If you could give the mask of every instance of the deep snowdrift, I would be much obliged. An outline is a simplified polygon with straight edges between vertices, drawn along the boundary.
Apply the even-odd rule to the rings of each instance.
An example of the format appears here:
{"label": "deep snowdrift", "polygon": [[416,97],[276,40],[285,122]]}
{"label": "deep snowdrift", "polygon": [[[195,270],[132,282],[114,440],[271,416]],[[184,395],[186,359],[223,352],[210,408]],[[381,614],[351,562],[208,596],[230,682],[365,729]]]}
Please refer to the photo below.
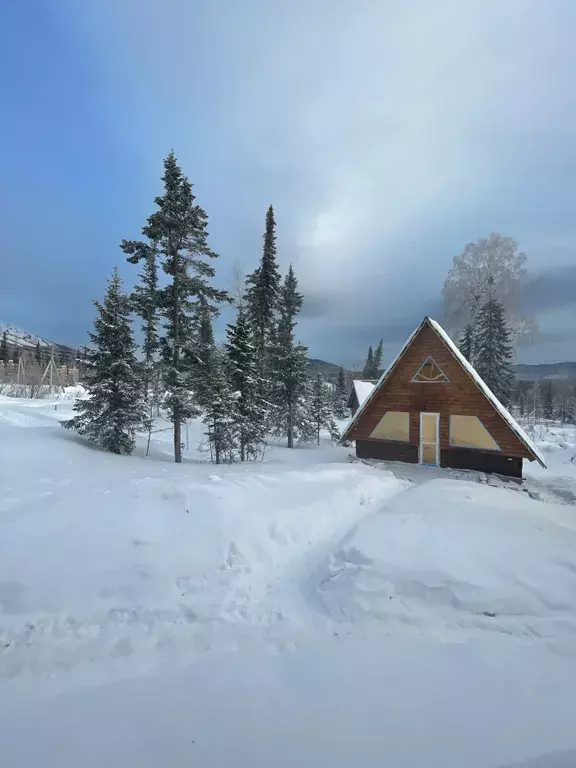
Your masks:
{"label": "deep snowdrift", "polygon": [[365,518],[329,559],[325,569],[320,570],[315,592],[333,617],[352,622],[380,619],[388,629],[405,625],[442,637],[460,637],[486,630],[504,632],[532,642],[539,639],[576,651],[576,516],[571,508],[552,509],[520,492],[462,481],[440,479],[430,480],[391,501],[380,513]]}

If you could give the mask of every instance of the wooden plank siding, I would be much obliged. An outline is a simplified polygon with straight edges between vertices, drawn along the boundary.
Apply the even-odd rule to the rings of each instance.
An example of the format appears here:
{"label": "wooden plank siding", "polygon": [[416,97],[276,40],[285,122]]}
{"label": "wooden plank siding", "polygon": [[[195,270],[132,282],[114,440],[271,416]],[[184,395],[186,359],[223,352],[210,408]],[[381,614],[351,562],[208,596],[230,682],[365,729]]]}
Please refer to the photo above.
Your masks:
{"label": "wooden plank siding", "polygon": [[[516,435],[431,327],[426,323],[405,351],[388,378],[353,428],[348,438],[355,440],[370,440],[370,434],[386,411],[410,411],[410,445],[419,446],[420,412],[440,413],[440,450],[450,449],[450,415],[469,415],[478,417],[499,445],[501,451],[470,449],[476,452],[531,459],[534,458]],[[412,377],[430,354],[449,379],[449,382],[435,383],[411,382]]]}

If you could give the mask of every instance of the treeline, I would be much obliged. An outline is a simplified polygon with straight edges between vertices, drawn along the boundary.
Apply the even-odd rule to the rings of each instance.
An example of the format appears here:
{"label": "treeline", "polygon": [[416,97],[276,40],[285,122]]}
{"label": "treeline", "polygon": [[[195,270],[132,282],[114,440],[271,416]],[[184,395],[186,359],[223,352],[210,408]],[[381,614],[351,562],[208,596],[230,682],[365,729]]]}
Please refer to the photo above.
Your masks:
{"label": "treeline", "polygon": [[[292,265],[283,276],[277,264],[276,225],[272,206],[267,210],[262,256],[254,271],[247,276],[243,293],[234,303],[229,293],[214,286],[216,254],[208,244],[208,215],[196,202],[191,185],[171,152],[164,161],[163,194],[155,199],[156,208],[142,229],[143,240],[125,240],[120,243],[129,263],[140,266],[139,280],[131,295],[125,293],[117,268],[113,273],[102,302],[94,302],[97,312],[89,355],[88,399],[76,401],[74,418],[64,424],[113,453],[132,453],[137,430],[152,433],[155,416],[162,410],[173,425],[174,461],[182,462],[183,425],[192,418],[202,418],[212,461],[218,463],[259,459],[271,435],[284,438],[289,449],[299,442],[319,442],[322,429],[337,437],[335,419],[346,416],[346,377],[341,369],[336,386],[328,386],[320,375],[308,376],[307,348],[296,337],[297,322],[303,301]],[[212,324],[224,305],[235,303],[236,319],[227,326],[225,344],[216,344]],[[140,362],[132,329],[131,314],[141,318],[143,337]]]}

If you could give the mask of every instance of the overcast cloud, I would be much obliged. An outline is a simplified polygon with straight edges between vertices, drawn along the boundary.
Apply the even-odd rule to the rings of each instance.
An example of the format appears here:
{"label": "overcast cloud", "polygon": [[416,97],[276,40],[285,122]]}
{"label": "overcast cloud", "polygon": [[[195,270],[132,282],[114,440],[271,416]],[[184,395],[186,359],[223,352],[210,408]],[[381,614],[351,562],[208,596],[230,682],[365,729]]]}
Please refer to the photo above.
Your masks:
{"label": "overcast cloud", "polygon": [[118,222],[101,241],[110,244],[86,290],[93,289],[116,259],[118,237],[136,237],[158,188],[162,157],[173,146],[210,217],[213,246],[223,255],[219,271],[224,283],[235,259],[251,270],[259,255],[265,208],[272,201],[277,211],[280,262],[293,262],[307,301],[299,331],[313,356],[347,363],[359,362],[367,345],[384,336],[389,357],[427,312],[441,320],[440,290],[453,258],[467,242],[494,231],[515,237],[529,257],[531,280],[526,300],[528,309],[538,313],[543,333],[539,341],[519,351],[524,363],[576,358],[576,313],[575,120],[576,55],[573,51],[576,5],[570,0],[466,0],[391,0],[298,0],[288,3],[271,0],[102,0],[97,3],[54,0],[54,22],[87,63],[87,88],[99,129],[137,172],[123,228]]}

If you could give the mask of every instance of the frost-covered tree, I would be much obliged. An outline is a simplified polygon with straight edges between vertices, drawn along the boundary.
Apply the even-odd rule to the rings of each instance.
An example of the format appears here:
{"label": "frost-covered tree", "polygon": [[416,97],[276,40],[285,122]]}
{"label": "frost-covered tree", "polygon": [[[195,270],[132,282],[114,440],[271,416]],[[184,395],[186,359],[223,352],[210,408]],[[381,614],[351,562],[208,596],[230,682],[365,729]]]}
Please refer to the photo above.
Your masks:
{"label": "frost-covered tree", "polygon": [[212,322],[212,309],[204,297],[199,299],[194,329],[193,344],[188,352],[191,363],[190,373],[195,403],[202,409],[210,399],[210,379],[215,363],[215,358],[217,353]]}
{"label": "frost-covered tree", "polygon": [[476,242],[467,244],[462,253],[455,257],[443,287],[444,311],[448,329],[453,335],[458,336],[468,324],[476,325],[480,310],[490,298],[494,298],[503,306],[513,339],[517,339],[529,332],[534,326],[533,318],[520,316],[518,309],[519,300],[525,281],[527,256],[519,250],[517,242],[512,237],[503,237],[495,232],[486,237],[481,238]]}
{"label": "frost-covered tree", "polygon": [[130,319],[131,305],[129,298],[123,291],[120,277],[116,268],[110,280],[102,303],[95,301],[97,316],[94,323],[94,332],[89,334],[94,347],[90,357],[90,375],[85,384],[89,394],[87,399],[77,400],[74,407],[76,415],[62,425],[85,436],[92,442],[115,454],[131,454],[135,445],[135,433],[145,422],[146,412],[135,354],[136,350]]}
{"label": "frost-covered tree", "polygon": [[310,419],[314,425],[315,435],[315,439],[318,445],[320,444],[320,436],[322,428],[328,430],[332,439],[337,439],[339,436],[334,418],[333,401],[331,389],[325,382],[321,374],[319,372],[314,378],[311,384],[311,392],[309,400],[309,407]]}
{"label": "frost-covered tree", "polygon": [[265,439],[265,422],[267,410],[263,403],[264,383],[260,373],[259,360],[252,337],[251,328],[242,305],[240,304],[235,323],[227,325],[227,341],[225,346],[228,362],[229,380],[235,403],[235,408],[232,416],[234,431],[237,437],[241,461],[256,459],[261,452]]}
{"label": "frost-covered tree", "polygon": [[8,363],[9,357],[8,338],[6,329],[5,331],[4,329],[0,343],[0,359],[6,364]]}
{"label": "frost-covered tree", "polygon": [[253,331],[254,342],[260,363],[261,371],[265,370],[271,339],[271,335],[277,307],[281,280],[276,259],[276,241],[274,211],[271,204],[266,215],[266,221],[262,255],[258,268],[246,279],[246,312]]}
{"label": "frost-covered tree", "polygon": [[203,298],[214,313],[218,304],[228,300],[227,292],[214,288],[211,282],[215,272],[208,260],[218,257],[208,246],[207,213],[196,204],[191,184],[179,166],[172,151],[164,161],[164,194],[154,199],[158,209],[151,215],[142,231],[149,243],[131,243],[135,256],[139,248],[141,253],[152,247],[157,251],[159,263],[168,277],[168,284],[157,291],[158,314],[165,332],[160,339],[160,355],[163,366],[163,377],[166,390],[165,404],[174,428],[174,456],[177,463],[182,461],[182,423],[199,413],[191,392],[191,366],[198,357],[194,348],[197,337],[198,313]]}
{"label": "frost-covered tree", "polygon": [[210,447],[212,462],[216,464],[231,463],[236,455],[238,444],[235,432],[236,416],[236,398],[233,392],[227,375],[226,364],[221,352],[216,350],[212,359],[212,364],[207,378],[206,399],[203,405],[203,421],[206,427],[206,436]]}
{"label": "frost-covered tree", "polygon": [[495,299],[489,299],[479,311],[475,342],[475,368],[484,381],[496,396],[505,406],[509,406],[514,380],[514,376],[512,368],[513,350],[504,310],[501,304]]}
{"label": "frost-covered tree", "polygon": [[344,368],[340,366],[336,383],[334,387],[333,394],[334,414],[337,419],[345,419],[348,415],[347,403],[348,397],[348,387]]}
{"label": "frost-covered tree", "polygon": [[307,371],[308,367],[307,348],[296,341],[294,331],[296,323],[295,319],[302,306],[303,298],[297,289],[297,281],[291,264],[281,288],[279,298],[279,318],[271,349],[271,394],[274,405],[272,413],[273,428],[276,433],[286,436],[288,448],[293,448],[295,440],[306,441],[310,436],[310,422],[307,406]]}
{"label": "frost-covered tree", "polygon": [[466,359],[469,362],[474,366],[474,327],[469,323],[465,328],[458,345],[459,350]]}
{"label": "frost-covered tree", "polygon": [[381,339],[378,344],[374,352],[373,359],[373,366],[375,374],[375,378],[379,377],[381,369],[382,364],[383,348],[383,339]]}
{"label": "frost-covered tree", "polygon": [[373,379],[377,378],[377,369],[375,363],[374,355],[372,346],[370,344],[368,351],[366,361],[364,365],[363,372],[363,377],[367,379]]}
{"label": "frost-covered tree", "polygon": [[544,418],[550,420],[554,418],[554,413],[555,409],[554,406],[553,387],[552,382],[549,378],[547,381],[542,383],[541,387],[542,393],[542,400],[543,414]]}

